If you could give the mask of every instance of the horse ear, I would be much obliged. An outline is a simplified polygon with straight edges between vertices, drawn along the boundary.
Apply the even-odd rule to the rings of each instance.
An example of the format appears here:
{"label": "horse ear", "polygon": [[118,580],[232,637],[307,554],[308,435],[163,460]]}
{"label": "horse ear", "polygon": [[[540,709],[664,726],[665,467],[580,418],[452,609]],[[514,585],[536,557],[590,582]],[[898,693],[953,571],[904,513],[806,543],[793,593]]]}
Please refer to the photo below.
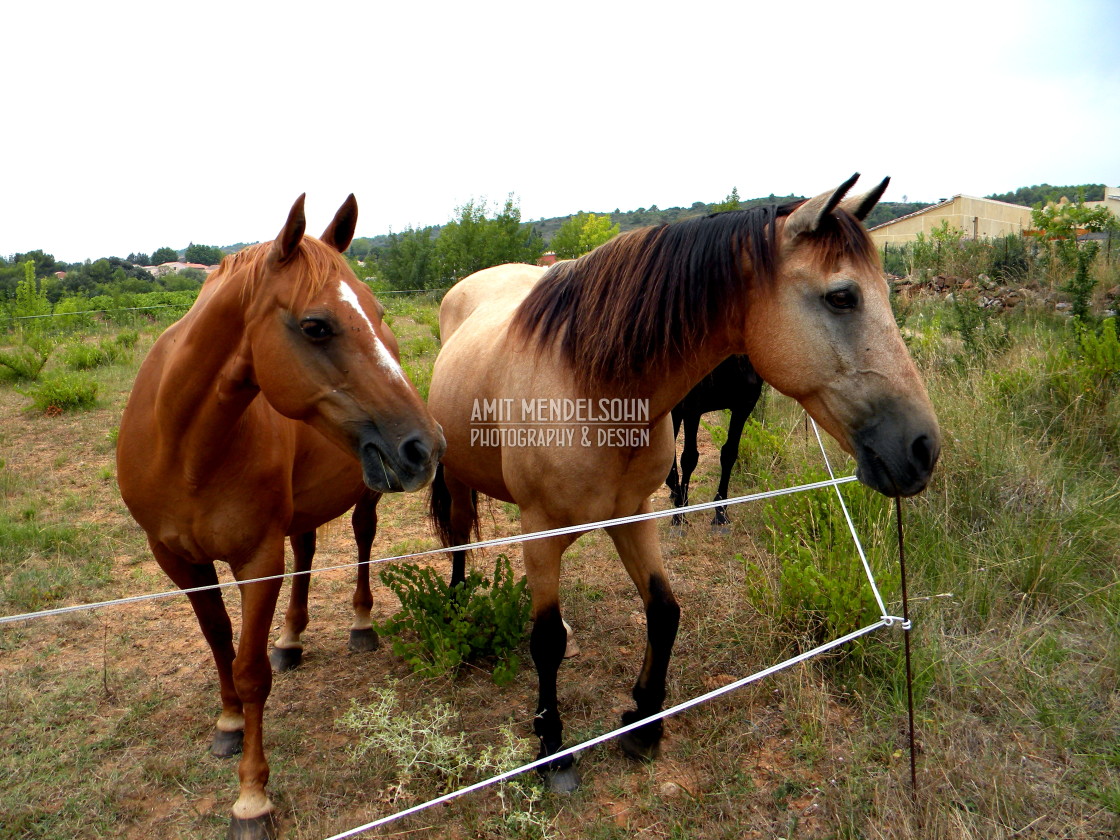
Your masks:
{"label": "horse ear", "polygon": [[354,195],[350,194],[339,209],[334,218],[322,235],[321,240],[331,246],[340,253],[345,252],[352,241],[356,226],[358,210],[357,202]]}
{"label": "horse ear", "polygon": [[289,259],[295,254],[302,239],[306,228],[306,221],[304,211],[305,193],[299,196],[292,207],[284,227],[273,244],[271,255],[276,262],[283,263]]}
{"label": "horse ear", "polygon": [[841,202],[840,207],[850,213],[861,221],[865,219],[882,197],[890,181],[888,176],[875,188],[865,194],[845,199]]}
{"label": "horse ear", "polygon": [[784,230],[784,235],[788,239],[817,230],[823,220],[830,215],[859,177],[858,171],[835,190],[830,193],[827,192],[805,202],[792,212],[787,219]]}

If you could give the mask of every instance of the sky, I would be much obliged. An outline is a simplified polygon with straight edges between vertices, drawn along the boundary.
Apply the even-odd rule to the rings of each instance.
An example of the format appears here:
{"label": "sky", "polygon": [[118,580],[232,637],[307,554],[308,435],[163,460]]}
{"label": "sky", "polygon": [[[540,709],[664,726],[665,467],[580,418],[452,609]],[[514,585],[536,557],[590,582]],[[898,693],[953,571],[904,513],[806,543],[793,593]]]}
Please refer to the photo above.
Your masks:
{"label": "sky", "polygon": [[357,196],[359,237],[448,222],[468,200],[498,205],[512,192],[525,219],[719,201],[737,187],[740,197],[824,193],[858,170],[868,188],[889,174],[888,201],[934,201],[959,193],[983,195],[1039,184],[1120,183],[1120,4],[1119,0],[884,2],[672,2],[369,2],[212,2],[35,1],[6,5],[1,49],[0,257],[40,248],[66,263],[198,243],[221,246],[274,239],[295,199],[306,191],[309,233],[321,233],[349,192]]}

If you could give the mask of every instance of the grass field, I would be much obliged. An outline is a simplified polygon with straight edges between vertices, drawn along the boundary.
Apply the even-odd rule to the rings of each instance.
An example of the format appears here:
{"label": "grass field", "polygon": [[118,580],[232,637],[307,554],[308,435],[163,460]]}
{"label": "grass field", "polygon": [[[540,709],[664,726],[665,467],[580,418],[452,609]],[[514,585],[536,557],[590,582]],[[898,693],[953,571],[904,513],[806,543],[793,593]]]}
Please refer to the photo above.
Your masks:
{"label": "grass field", "polygon": [[[1120,617],[1120,409],[1116,376],[1077,353],[1068,322],[1048,307],[1017,307],[993,327],[962,333],[948,304],[920,299],[908,309],[904,327],[941,419],[945,446],[935,479],[923,496],[905,503],[919,743],[918,791],[909,789],[901,631],[882,630],[827,658],[801,665],[670,720],[661,760],[637,767],[609,745],[591,749],[582,759],[583,788],[569,797],[546,796],[531,777],[398,822],[376,836],[479,838],[1106,838],[1120,834],[1120,704],[1117,687]],[[236,790],[236,766],[206,752],[219,698],[213,664],[185,599],[177,597],[0,626],[0,838],[223,837]],[[481,668],[423,680],[383,647],[373,654],[348,654],[350,572],[334,570],[314,579],[305,666],[276,678],[264,720],[273,798],[283,811],[285,838],[323,838],[413,804],[514,759],[531,757],[535,677],[529,667],[500,689]],[[0,615],[170,589],[116,494],[113,461],[115,430],[138,363],[164,324],[143,322],[87,329],[50,354],[44,374],[63,373],[97,385],[93,406],[69,411],[36,408],[35,383],[0,382]],[[663,550],[684,614],[670,674],[670,704],[721,686],[874,617],[832,491],[731,508],[732,529],[713,534],[700,513],[681,536],[661,521]],[[579,539],[565,557],[562,600],[583,652],[560,670],[560,694],[570,743],[612,729],[626,707],[643,646],[644,619],[634,590],[604,535],[594,532]],[[744,439],[732,495],[820,478],[822,461],[797,405],[770,392]],[[892,506],[860,486],[843,489],[892,612],[900,611]],[[385,303],[409,373],[425,394],[438,342],[433,301],[387,295]],[[392,555],[435,547],[421,494],[383,499],[375,555]],[[318,567],[351,562],[353,541],[341,521],[321,534]],[[492,503],[483,515],[483,537],[517,533],[517,508]],[[710,499],[718,470],[716,445],[705,442],[692,499]],[[384,618],[396,608],[391,594],[378,587],[376,612]],[[492,569],[495,549],[473,560]],[[710,415],[710,431],[719,443],[720,417]],[[832,461],[852,470],[833,445]],[[517,546],[503,549],[519,569]],[[237,626],[236,595],[226,596]]]}

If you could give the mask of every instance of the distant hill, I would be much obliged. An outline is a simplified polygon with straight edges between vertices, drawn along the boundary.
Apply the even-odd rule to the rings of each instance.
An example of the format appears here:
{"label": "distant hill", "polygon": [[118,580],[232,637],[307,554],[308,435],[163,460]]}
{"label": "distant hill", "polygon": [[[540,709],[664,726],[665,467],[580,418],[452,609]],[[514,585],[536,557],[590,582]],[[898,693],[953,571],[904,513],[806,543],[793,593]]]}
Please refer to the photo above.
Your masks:
{"label": "distant hill", "polygon": [[1103,200],[1106,187],[1104,184],[1094,184],[1055,186],[1044,183],[1028,187],[1021,187],[1012,192],[990,195],[985,198],[1031,207],[1039,203],[1058,202],[1063,197],[1068,198],[1071,202],[1080,199],[1084,201],[1096,201]]}

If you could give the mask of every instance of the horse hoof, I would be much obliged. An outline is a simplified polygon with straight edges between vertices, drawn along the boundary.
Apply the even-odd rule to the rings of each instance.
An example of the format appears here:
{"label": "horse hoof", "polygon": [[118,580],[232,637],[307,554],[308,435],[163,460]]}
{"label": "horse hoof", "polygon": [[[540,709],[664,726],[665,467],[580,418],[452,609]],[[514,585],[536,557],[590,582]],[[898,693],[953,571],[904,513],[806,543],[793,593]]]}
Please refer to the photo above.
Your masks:
{"label": "horse hoof", "polygon": [[731,532],[731,527],[730,523],[719,523],[712,521],[710,528],[712,534],[716,534],[725,535]]}
{"label": "horse hoof", "polygon": [[228,840],[274,840],[278,835],[278,824],[273,814],[269,812],[259,817],[244,819],[232,816],[228,834]]}
{"label": "horse hoof", "polygon": [[296,669],[302,662],[302,657],[303,653],[302,648],[282,648],[273,646],[269,656],[270,662],[274,671],[278,673],[283,673]]}
{"label": "horse hoof", "polygon": [[685,528],[683,524],[671,524],[669,528],[669,534],[671,538],[682,538],[685,534]]}
{"label": "horse hoof", "polygon": [[356,653],[371,652],[379,649],[379,637],[376,631],[371,628],[363,629],[351,629],[350,633],[348,646],[349,650]]}
{"label": "horse hoof", "polygon": [[228,758],[234,755],[241,753],[243,741],[243,730],[224,731],[217,728],[214,733],[210,750],[211,755],[218,758]]}
{"label": "horse hoof", "polygon": [[557,770],[545,770],[540,774],[546,787],[551,793],[560,794],[569,794],[578,789],[581,780],[579,774],[573,764],[565,768]]}
{"label": "horse hoof", "polygon": [[625,755],[632,760],[643,763],[650,763],[658,757],[660,749],[660,740],[650,743],[638,736],[632,731],[619,736],[619,745]]}
{"label": "horse hoof", "polygon": [[[652,761],[657,758],[660,750],[660,744],[663,733],[663,724],[659,719],[645,726],[639,727],[622,734],[618,739],[620,747],[626,756],[632,759],[643,763]],[[622,717],[622,725],[627,725],[639,719],[637,710],[624,713]]]}

